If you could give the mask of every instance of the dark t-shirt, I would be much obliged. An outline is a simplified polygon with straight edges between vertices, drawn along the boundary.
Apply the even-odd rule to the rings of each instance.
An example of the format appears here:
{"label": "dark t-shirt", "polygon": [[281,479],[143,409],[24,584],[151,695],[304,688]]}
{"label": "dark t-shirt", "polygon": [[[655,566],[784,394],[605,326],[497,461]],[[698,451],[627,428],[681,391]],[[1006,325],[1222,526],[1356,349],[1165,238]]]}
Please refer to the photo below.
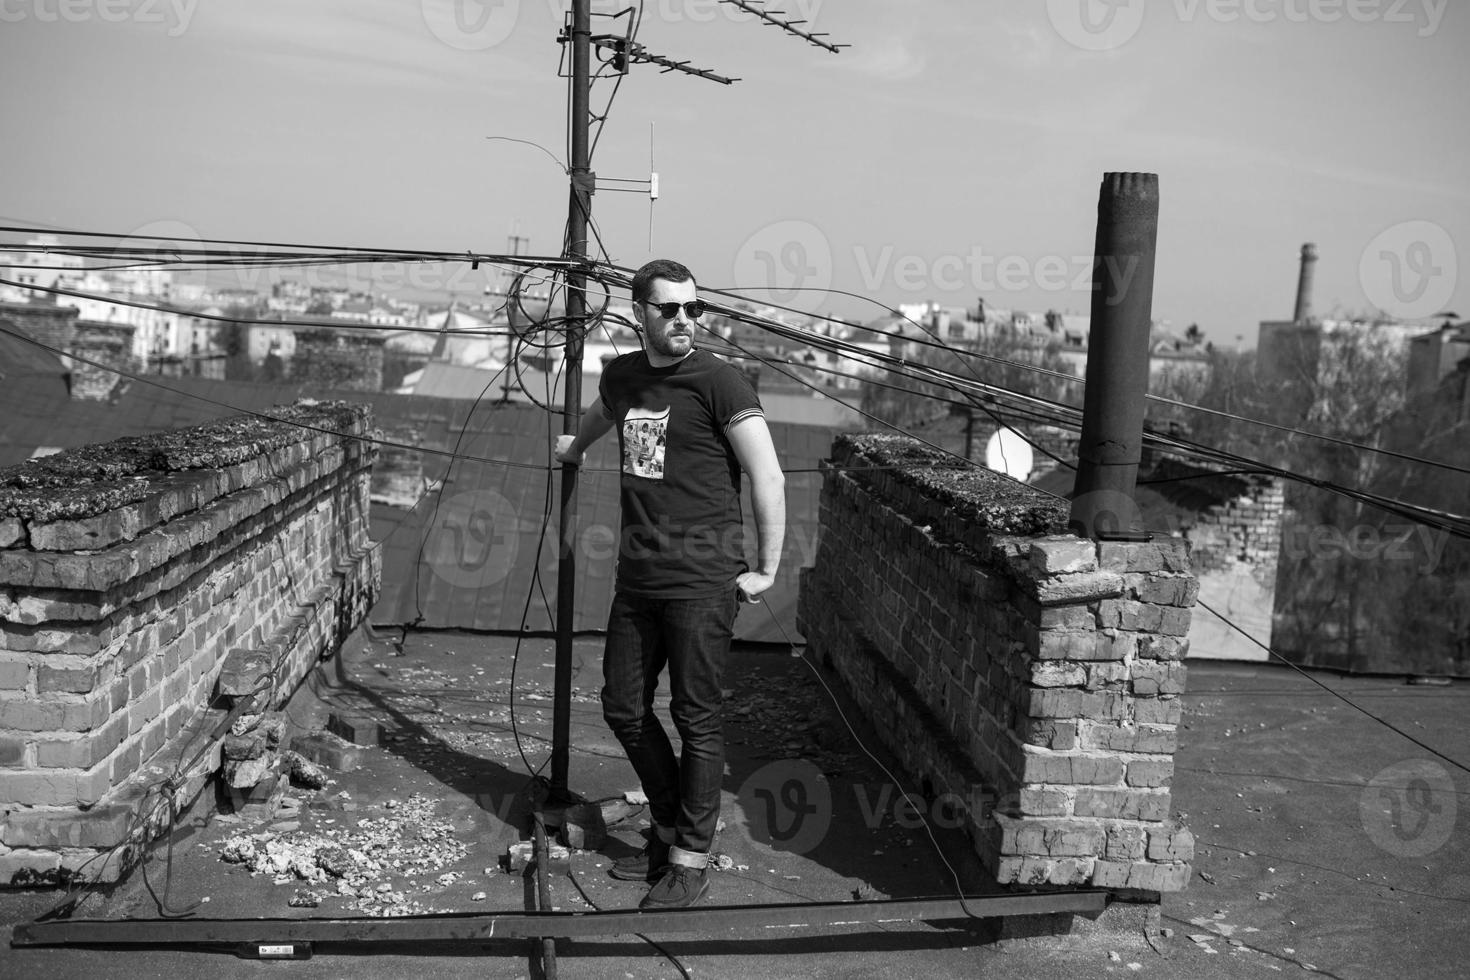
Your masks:
{"label": "dark t-shirt", "polygon": [[726,434],[729,425],[763,412],[755,392],[740,372],[708,352],[696,350],[674,365],[655,369],[641,350],[618,357],[605,367],[599,384],[602,401],[617,430],[620,448],[622,525],[617,578],[617,589],[635,595],[668,598],[700,598],[733,589],[735,579],[746,570],[743,541],[740,467]]}

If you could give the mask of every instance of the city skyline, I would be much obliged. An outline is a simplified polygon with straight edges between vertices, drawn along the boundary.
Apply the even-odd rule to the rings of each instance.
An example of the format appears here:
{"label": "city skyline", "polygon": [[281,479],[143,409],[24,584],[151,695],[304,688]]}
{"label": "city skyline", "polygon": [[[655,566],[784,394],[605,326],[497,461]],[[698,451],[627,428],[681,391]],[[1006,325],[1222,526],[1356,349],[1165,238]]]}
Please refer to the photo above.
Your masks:
{"label": "city skyline", "polygon": [[[1029,5],[793,1],[783,9],[850,48],[834,55],[709,0],[647,2],[637,40],[651,51],[743,79],[730,86],[636,64],[619,89],[592,163],[600,179],[592,217],[614,264],[633,267],[655,253],[682,257],[708,287],[738,287],[752,298],[867,321],[883,310],[840,294],[858,292],[891,306],[917,302],[1086,313],[1099,179],[1110,170],[1160,173],[1160,239],[1153,314],[1180,329],[1197,321],[1212,342],[1253,346],[1257,322],[1290,317],[1301,243],[1318,243],[1315,307],[1320,316],[1381,312],[1419,320],[1470,305],[1460,267],[1470,220],[1463,131],[1444,125],[1470,74],[1459,55],[1469,34],[1464,14],[1441,3],[1177,0],[1169,4],[1061,0]],[[0,196],[0,218],[29,227],[324,245],[501,252],[519,235],[531,254],[556,254],[566,213],[565,81],[556,76],[562,4],[541,0],[321,3],[304,10],[279,2],[65,4],[11,0],[0,48],[16,97],[5,111],[14,139]],[[499,269],[390,270],[392,282],[469,295],[498,283]],[[612,189],[650,176],[650,148],[661,191],[658,201]],[[628,21],[597,17],[593,30],[622,34]],[[613,87],[603,80],[592,95],[599,112]]]}

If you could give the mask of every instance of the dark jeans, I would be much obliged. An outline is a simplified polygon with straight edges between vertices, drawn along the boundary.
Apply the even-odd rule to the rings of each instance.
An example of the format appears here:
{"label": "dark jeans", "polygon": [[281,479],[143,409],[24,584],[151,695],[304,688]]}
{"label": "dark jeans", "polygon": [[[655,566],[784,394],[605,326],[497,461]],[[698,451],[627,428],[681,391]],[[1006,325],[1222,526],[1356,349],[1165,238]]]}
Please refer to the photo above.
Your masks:
{"label": "dark jeans", "polygon": [[[623,747],[649,799],[652,819],[658,826],[675,828],[677,847],[696,853],[708,854],[718,820],[724,764],[722,720],[722,679],[732,637],[738,599],[734,591],[702,599],[654,599],[616,593],[610,612],[604,662],[603,712],[607,723]],[[666,664],[669,672],[670,714],[683,744],[677,759],[666,731],[652,709],[659,676]]]}

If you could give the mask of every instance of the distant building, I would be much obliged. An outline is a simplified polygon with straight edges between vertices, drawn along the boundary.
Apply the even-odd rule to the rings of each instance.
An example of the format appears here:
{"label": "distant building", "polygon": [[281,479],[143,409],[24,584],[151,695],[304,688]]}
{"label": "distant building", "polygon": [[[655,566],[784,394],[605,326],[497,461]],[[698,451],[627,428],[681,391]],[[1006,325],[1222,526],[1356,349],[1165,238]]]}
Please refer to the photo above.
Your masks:
{"label": "distant building", "polygon": [[1444,379],[1455,373],[1459,364],[1470,357],[1470,321],[1455,325],[1446,324],[1438,330],[1410,338],[1408,354],[1406,387],[1408,396],[1413,397],[1435,391]]}

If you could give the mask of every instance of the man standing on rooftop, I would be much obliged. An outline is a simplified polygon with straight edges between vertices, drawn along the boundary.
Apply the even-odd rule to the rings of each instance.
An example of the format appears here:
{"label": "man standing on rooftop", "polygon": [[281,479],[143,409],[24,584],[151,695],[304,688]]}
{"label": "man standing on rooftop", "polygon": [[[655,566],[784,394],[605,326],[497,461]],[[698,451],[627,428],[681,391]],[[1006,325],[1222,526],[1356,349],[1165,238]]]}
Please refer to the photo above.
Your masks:
{"label": "man standing on rooftop", "polygon": [[[719,815],[724,760],[721,687],[739,601],[754,601],[773,584],[782,551],[785,519],[784,480],[759,399],[740,371],[694,344],[694,327],[704,311],[692,273],[680,263],[663,259],[644,264],[632,281],[633,309],[644,349],[617,357],[602,372],[599,403],[583,415],[577,435],[559,440],[557,459],[579,465],[587,447],[616,426],[620,445],[622,523],[615,593],[608,623],[602,696],[604,717],[623,746],[649,800],[652,825],[648,845],[638,855],[615,863],[611,873],[621,879],[653,882],[641,908],[682,908],[700,901],[708,890],[707,862]],[[671,715],[683,746],[678,757],[653,709],[659,674],[668,666]],[[750,477],[757,538],[755,569],[745,560],[741,500],[742,472]]]}

